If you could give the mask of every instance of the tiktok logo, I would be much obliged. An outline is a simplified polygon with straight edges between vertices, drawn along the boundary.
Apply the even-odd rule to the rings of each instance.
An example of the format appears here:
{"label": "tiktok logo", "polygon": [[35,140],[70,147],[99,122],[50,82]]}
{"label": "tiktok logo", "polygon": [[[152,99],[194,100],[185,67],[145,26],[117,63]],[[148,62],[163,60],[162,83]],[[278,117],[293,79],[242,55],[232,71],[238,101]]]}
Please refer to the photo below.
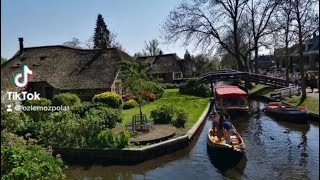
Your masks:
{"label": "tiktok logo", "polygon": [[28,81],[28,75],[33,75],[33,72],[29,69],[27,65],[24,65],[23,68],[23,72],[21,73],[17,73],[14,77],[14,82],[16,86],[20,88],[24,88],[27,87]]}

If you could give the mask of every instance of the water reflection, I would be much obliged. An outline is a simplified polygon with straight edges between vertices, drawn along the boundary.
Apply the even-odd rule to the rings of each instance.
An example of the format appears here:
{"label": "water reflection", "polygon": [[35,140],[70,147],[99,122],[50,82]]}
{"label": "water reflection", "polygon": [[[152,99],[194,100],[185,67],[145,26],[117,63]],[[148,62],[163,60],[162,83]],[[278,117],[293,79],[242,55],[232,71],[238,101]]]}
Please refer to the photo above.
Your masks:
{"label": "water reflection", "polygon": [[[222,156],[217,156],[209,150],[208,146],[207,149],[207,153],[210,161],[214,167],[218,169],[221,173],[226,175],[227,174],[235,174],[240,175],[236,178],[240,178],[243,173],[244,170],[246,165],[247,159],[246,155],[243,156],[238,159],[230,159],[232,158],[227,156],[221,157]],[[231,173],[229,173],[233,171],[235,172]]]}
{"label": "water reflection", "polygon": [[[300,179],[319,179],[319,123],[303,124],[294,124],[276,120],[258,111],[253,111],[247,116],[232,117],[234,126],[241,135],[245,142],[246,146],[246,157],[236,162],[230,163],[222,162],[217,158],[208,153],[206,141],[207,133],[212,126],[209,120],[205,125],[201,133],[197,142],[189,149],[184,150],[133,166],[93,166],[86,168],[78,166],[71,166],[67,175],[69,179],[149,179],[175,179],[179,180],[198,179]],[[258,102],[252,101],[251,107],[260,107],[264,105],[263,102]]]}

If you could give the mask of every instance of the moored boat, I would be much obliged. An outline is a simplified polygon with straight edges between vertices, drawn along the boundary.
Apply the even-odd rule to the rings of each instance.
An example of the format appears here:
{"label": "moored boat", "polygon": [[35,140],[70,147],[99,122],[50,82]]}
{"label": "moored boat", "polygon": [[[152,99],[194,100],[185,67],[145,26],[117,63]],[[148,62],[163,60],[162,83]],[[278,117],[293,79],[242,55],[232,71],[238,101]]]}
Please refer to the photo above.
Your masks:
{"label": "moored boat", "polygon": [[245,152],[244,150],[245,146],[244,142],[242,138],[233,126],[234,133],[231,135],[230,136],[231,143],[229,145],[223,137],[222,137],[220,142],[218,138],[216,135],[214,135],[213,129],[210,129],[208,133],[207,140],[207,146],[209,151],[218,156],[223,157],[228,157],[233,159],[237,159],[241,158],[244,154]]}
{"label": "moored boat", "polygon": [[281,120],[290,122],[301,123],[307,123],[307,110],[304,108],[296,108],[287,106],[280,102],[269,102],[264,110],[264,111],[271,116],[275,117],[277,120]]}
{"label": "moored boat", "polygon": [[222,85],[224,86],[219,86],[215,87],[215,105],[217,110],[226,111],[231,114],[242,112],[247,113],[249,112],[248,98],[248,94],[237,86],[227,85]]}

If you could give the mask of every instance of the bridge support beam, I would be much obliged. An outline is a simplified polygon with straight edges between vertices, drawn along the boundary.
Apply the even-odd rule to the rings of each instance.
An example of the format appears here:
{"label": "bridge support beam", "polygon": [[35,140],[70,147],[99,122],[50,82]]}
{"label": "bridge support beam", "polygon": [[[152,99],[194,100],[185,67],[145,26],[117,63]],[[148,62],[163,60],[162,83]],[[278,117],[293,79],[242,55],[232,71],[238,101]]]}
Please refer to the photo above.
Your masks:
{"label": "bridge support beam", "polygon": [[249,93],[250,84],[250,80],[248,74],[247,77],[246,75],[244,79],[245,83],[245,89],[246,93]]}
{"label": "bridge support beam", "polygon": [[211,90],[213,94],[214,92],[213,82],[210,82]]}

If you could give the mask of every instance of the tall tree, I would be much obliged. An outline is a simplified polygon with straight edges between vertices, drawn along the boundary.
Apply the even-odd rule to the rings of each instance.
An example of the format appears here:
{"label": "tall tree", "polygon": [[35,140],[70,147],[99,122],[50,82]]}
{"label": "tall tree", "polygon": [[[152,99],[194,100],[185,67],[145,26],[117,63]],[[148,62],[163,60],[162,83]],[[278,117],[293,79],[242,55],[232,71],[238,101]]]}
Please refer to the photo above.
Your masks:
{"label": "tall tree", "polygon": [[72,47],[81,48],[81,41],[77,38],[72,38],[72,40],[70,41],[64,42],[63,45],[65,46]]}
{"label": "tall tree", "polygon": [[[190,1],[190,0],[182,3],[175,9],[171,11],[164,25],[163,26],[165,34],[165,39],[169,42],[175,42],[183,38],[185,46],[195,41],[196,47],[201,46],[205,50],[209,50],[210,53],[216,48],[218,44],[225,49],[228,53],[234,57],[238,65],[238,70],[246,70],[240,50],[239,33],[239,23],[243,18],[242,14],[243,14],[245,6],[248,0],[198,0]],[[226,41],[226,37],[230,31],[232,35],[231,37],[233,42],[234,42],[232,46]]]}
{"label": "tall tree", "polygon": [[309,0],[292,0],[292,4],[293,8],[292,10],[294,15],[295,29],[296,34],[298,35],[299,47],[299,66],[301,77],[301,87],[302,93],[301,98],[302,102],[306,97],[306,88],[304,74],[305,76],[304,65],[304,58],[303,54],[304,48],[304,44],[311,36],[313,32],[319,28],[319,18],[316,14],[314,10],[314,6],[313,5],[319,1]]}
{"label": "tall tree", "polygon": [[94,43],[94,48],[102,48],[104,49],[110,47],[110,31],[108,30],[103,18],[101,14],[98,14],[95,31],[93,39]]}
{"label": "tall tree", "polygon": [[258,72],[258,54],[259,44],[262,38],[270,34],[275,30],[275,26],[271,26],[272,24],[272,18],[275,12],[277,7],[282,1],[283,0],[250,0],[250,1],[247,5],[246,11],[250,14],[250,21],[249,21],[251,29],[251,34],[253,37],[254,60],[254,66],[255,72]]}
{"label": "tall tree", "polygon": [[[294,44],[295,40],[293,32],[293,23],[294,15],[292,11],[292,1],[290,0],[284,0],[282,4],[279,7],[279,11],[277,11],[276,17],[278,24],[279,22],[278,26],[280,27],[279,31],[275,31],[275,48],[278,48],[277,44],[280,43],[280,47],[284,47],[285,54],[284,55],[286,80],[286,85],[289,85],[290,80],[289,79],[289,73],[290,51],[290,46]],[[280,54],[280,56],[283,56],[283,54]]]}
{"label": "tall tree", "polygon": [[159,55],[161,51],[162,50],[158,47],[159,45],[159,43],[157,39],[153,39],[147,43],[146,41],[145,44],[145,49],[143,50],[143,54],[146,55],[152,56]]}

